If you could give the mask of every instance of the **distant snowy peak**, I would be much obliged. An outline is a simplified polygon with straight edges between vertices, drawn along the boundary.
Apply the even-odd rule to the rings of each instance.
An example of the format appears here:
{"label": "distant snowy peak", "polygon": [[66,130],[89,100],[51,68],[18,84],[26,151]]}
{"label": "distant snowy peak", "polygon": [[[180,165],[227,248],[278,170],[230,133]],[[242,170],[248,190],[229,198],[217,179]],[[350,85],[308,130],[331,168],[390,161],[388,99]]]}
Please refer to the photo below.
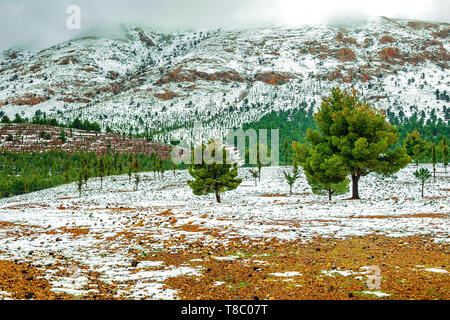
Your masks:
{"label": "distant snowy peak", "polygon": [[118,31],[93,33],[38,52],[10,49],[0,53],[0,111],[12,116],[17,113],[32,117],[37,109],[66,122],[78,116],[125,133],[150,131],[157,132],[161,138],[176,137],[179,129],[192,127],[193,121],[202,121],[209,136],[218,136],[226,130],[258,119],[268,112],[296,108],[302,103],[317,107],[322,96],[327,94],[334,85],[357,89],[370,101],[380,108],[407,115],[415,111],[433,112],[440,118],[445,119],[449,96],[435,94],[450,91],[449,52],[450,24],[397,20],[382,17],[354,26],[257,27],[252,29],[162,32],[149,28],[122,25]]}

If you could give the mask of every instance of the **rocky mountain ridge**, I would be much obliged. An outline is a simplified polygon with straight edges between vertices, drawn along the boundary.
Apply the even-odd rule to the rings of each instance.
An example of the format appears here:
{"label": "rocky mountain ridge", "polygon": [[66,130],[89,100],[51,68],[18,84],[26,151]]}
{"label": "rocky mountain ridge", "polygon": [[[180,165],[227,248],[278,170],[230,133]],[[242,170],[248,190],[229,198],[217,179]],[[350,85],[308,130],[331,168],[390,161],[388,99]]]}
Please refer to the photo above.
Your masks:
{"label": "rocky mountain ridge", "polygon": [[177,139],[198,120],[202,123],[206,137],[219,137],[230,128],[258,120],[264,115],[275,110],[287,110],[301,107],[317,108],[322,97],[335,86],[358,90],[378,108],[407,116],[416,112],[444,119],[448,117],[450,78],[450,24],[388,19],[382,17],[370,19],[363,24],[350,26],[307,26],[295,28],[272,26],[234,30],[191,31],[168,33],[158,32],[151,28],[123,26],[117,36],[88,35],[39,51],[10,49],[0,53],[0,112],[12,117],[17,113],[31,118],[37,110],[66,123],[78,117],[100,123],[104,128],[108,126],[117,132],[132,133],[152,132],[159,140]]}

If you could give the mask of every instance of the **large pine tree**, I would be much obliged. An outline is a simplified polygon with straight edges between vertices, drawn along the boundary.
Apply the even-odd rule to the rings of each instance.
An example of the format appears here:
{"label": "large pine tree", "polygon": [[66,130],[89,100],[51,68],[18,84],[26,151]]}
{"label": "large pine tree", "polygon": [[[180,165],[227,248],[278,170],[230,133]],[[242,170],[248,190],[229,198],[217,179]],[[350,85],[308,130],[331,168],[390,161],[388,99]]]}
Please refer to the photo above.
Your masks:
{"label": "large pine tree", "polygon": [[330,202],[332,199],[332,195],[337,195],[346,193],[348,189],[349,180],[347,179],[348,169],[344,164],[344,159],[335,152],[332,147],[327,138],[316,131],[308,130],[306,138],[309,144],[294,144],[295,155],[297,160],[303,168],[309,185],[311,186],[313,193],[321,195],[327,193]]}
{"label": "large pine tree", "polygon": [[351,92],[343,91],[338,88],[334,88],[330,96],[324,98],[319,111],[315,116],[316,123],[320,131],[315,133],[317,139],[326,141],[327,146],[331,149],[332,153],[342,160],[342,166],[346,168],[347,172],[352,177],[352,199],[360,199],[358,186],[361,177],[373,172],[380,174],[393,174],[405,166],[410,162],[410,158],[406,153],[404,148],[392,149],[398,139],[397,128],[389,123],[383,112],[377,110],[359,97],[356,91]]}

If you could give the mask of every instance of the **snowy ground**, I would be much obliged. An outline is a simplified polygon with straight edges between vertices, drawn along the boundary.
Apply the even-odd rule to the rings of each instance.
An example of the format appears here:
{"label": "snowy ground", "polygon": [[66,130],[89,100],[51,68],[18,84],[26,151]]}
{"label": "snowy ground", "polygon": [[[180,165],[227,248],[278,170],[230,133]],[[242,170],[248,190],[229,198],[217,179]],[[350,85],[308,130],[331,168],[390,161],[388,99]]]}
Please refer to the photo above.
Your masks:
{"label": "snowy ground", "polygon": [[152,173],[141,173],[141,184],[137,192],[133,190],[134,184],[128,182],[128,176],[109,177],[104,180],[104,189],[100,191],[100,180],[91,179],[84,194],[80,199],[75,183],[30,194],[0,200],[0,260],[12,260],[29,261],[46,270],[46,276],[52,283],[54,291],[80,296],[90,292],[89,272],[95,271],[103,282],[115,284],[119,298],[173,299],[177,297],[176,291],[164,287],[163,282],[167,278],[187,274],[198,275],[201,269],[189,265],[175,267],[156,261],[141,262],[138,269],[131,265],[136,254],[146,256],[158,249],[172,250],[199,241],[209,245],[244,239],[265,241],[272,238],[307,241],[315,237],[342,238],[349,235],[363,235],[375,233],[398,237],[420,234],[430,235],[436,241],[449,242],[450,176],[439,166],[436,182],[431,181],[426,184],[425,198],[421,199],[419,185],[413,175],[416,166],[410,166],[396,174],[396,178],[384,178],[374,175],[363,177],[360,183],[360,194],[363,200],[345,200],[349,195],[337,197],[328,203],[326,196],[313,195],[303,176],[296,184],[293,197],[288,196],[288,186],[283,177],[282,168],[263,168],[262,180],[256,187],[247,170],[242,168],[239,175],[245,179],[238,189],[222,195],[223,204],[216,204],[213,196],[195,197],[185,182],[188,178],[187,171],[167,172],[163,179],[156,178]]}

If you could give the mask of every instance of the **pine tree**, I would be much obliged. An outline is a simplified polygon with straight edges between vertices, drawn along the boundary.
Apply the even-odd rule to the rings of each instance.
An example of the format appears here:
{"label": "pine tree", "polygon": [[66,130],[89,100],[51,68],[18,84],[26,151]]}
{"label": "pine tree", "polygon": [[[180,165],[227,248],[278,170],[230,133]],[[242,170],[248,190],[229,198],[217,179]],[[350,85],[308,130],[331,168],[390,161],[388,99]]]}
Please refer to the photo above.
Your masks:
{"label": "pine tree", "polygon": [[446,136],[444,136],[440,143],[440,145],[442,152],[442,161],[445,171],[446,174],[447,172],[448,161],[449,149],[449,145],[448,147]]}
{"label": "pine tree", "polygon": [[426,141],[422,139],[419,132],[417,131],[413,131],[407,135],[407,137],[405,140],[405,146],[406,152],[412,159],[416,164],[417,169],[419,165],[419,163],[423,158],[427,149],[426,142]]}
{"label": "pine tree", "polygon": [[140,182],[140,176],[137,172],[135,175],[135,191],[138,191],[138,187]]}
{"label": "pine tree", "polygon": [[296,161],[294,161],[293,166],[292,172],[290,173],[286,171],[283,172],[285,179],[287,182],[289,186],[290,190],[290,196],[292,196],[292,190],[295,183],[298,179],[300,176],[299,169],[298,171],[298,166]]}
{"label": "pine tree", "polygon": [[65,183],[68,184],[70,180],[70,176],[69,169],[68,161],[65,161],[64,164],[64,168],[63,175]]}
{"label": "pine tree", "polygon": [[283,155],[284,165],[286,166],[290,164],[290,158],[291,144],[286,140],[283,144]]}
{"label": "pine tree", "polygon": [[[187,181],[188,185],[192,188],[194,194],[198,196],[214,193],[216,197],[216,202],[221,203],[221,194],[224,192],[236,189],[241,183],[242,179],[237,178],[238,174],[237,163],[231,163],[231,159],[228,151],[224,147],[222,150],[222,158],[218,161],[208,162],[202,156],[202,162],[199,164],[194,162],[194,158],[195,151],[193,152],[192,163],[189,168],[189,174],[195,179]],[[212,143],[207,147],[204,143],[202,146],[196,148],[198,152],[203,152],[207,149],[208,154],[214,159],[219,157],[219,155],[216,156],[216,148]]]}
{"label": "pine tree", "polygon": [[103,179],[106,174],[105,161],[105,160],[102,156],[98,162],[98,175],[100,178],[101,184],[100,189],[104,188],[103,187]]}
{"label": "pine tree", "polygon": [[338,195],[345,194],[348,190],[349,180],[346,178],[348,174],[348,168],[345,166],[343,158],[337,154],[335,154],[332,146],[325,137],[320,135],[317,131],[308,130],[306,139],[310,143],[311,147],[305,144],[294,144],[295,155],[296,159],[303,168],[309,184],[314,194],[322,195],[327,193],[330,202],[333,195]]}
{"label": "pine tree", "polygon": [[25,178],[24,183],[24,194],[28,193],[29,191],[29,179]]}
{"label": "pine tree", "polygon": [[160,158],[158,158],[158,171],[160,175],[160,178],[163,178],[164,176],[165,170],[166,170],[165,166],[165,162],[164,159]]}
{"label": "pine tree", "polygon": [[255,169],[250,169],[249,171],[251,175],[254,179],[255,183],[255,187],[257,187],[257,184],[259,176],[259,171]]}
{"label": "pine tree", "polygon": [[133,170],[135,178],[135,191],[138,191],[139,181],[140,183],[140,178],[139,173],[138,173],[141,167],[137,158],[134,158],[133,163]]}
{"label": "pine tree", "polygon": [[88,160],[85,158],[83,158],[82,161],[82,169],[81,167],[82,176],[84,180],[86,186],[87,188],[88,181],[90,177],[90,170]]}
{"label": "pine tree", "polygon": [[128,157],[128,169],[129,183],[131,183],[131,181],[133,170],[133,163],[134,159],[133,158],[133,154],[130,153]]}
{"label": "pine tree", "polygon": [[256,152],[256,164],[251,165],[255,165],[258,171],[258,180],[261,181],[262,166],[263,168],[264,164],[262,163],[268,163],[270,159],[270,153],[266,145],[263,145],[258,143],[254,146],[252,146],[248,149],[246,150],[245,155],[246,159],[246,163],[250,164],[250,152]]}
{"label": "pine tree", "polygon": [[132,164],[133,162],[133,172],[135,173],[139,172],[139,171],[141,167],[139,162],[137,158],[134,158]]}
{"label": "pine tree", "polygon": [[152,152],[150,156],[151,168],[151,169],[153,172],[154,176],[155,176],[159,169],[158,168],[158,157],[156,153],[154,152]]}
{"label": "pine tree", "polygon": [[433,143],[431,147],[432,155],[433,174],[433,180],[435,183],[436,177],[436,165],[437,161],[436,154],[436,145]]}
{"label": "pine tree", "polygon": [[315,116],[315,120],[320,132],[316,131],[315,135],[325,140],[327,145],[332,149],[333,154],[337,156],[352,178],[352,199],[360,199],[358,186],[361,177],[365,176],[372,172],[380,174],[393,174],[408,164],[410,160],[404,149],[391,149],[398,140],[397,128],[389,123],[383,113],[360,99],[356,92],[349,93],[334,87],[330,96],[323,99],[321,108]]}
{"label": "pine tree", "polygon": [[83,174],[81,170],[80,169],[78,176],[77,182],[77,186],[79,193],[79,194],[80,199],[82,195],[82,191],[84,180]]}
{"label": "pine tree", "polygon": [[417,179],[421,181],[422,199],[424,196],[424,185],[427,180],[431,177],[431,174],[428,169],[424,168],[420,168],[422,169],[415,171],[415,173],[414,174]]}
{"label": "pine tree", "polygon": [[62,130],[61,129],[60,134],[58,138],[61,142],[65,143],[67,140],[66,134],[64,130]]}
{"label": "pine tree", "polygon": [[172,158],[170,158],[170,166],[173,172],[174,176],[176,176],[176,172],[177,168],[176,164],[173,162]]}

